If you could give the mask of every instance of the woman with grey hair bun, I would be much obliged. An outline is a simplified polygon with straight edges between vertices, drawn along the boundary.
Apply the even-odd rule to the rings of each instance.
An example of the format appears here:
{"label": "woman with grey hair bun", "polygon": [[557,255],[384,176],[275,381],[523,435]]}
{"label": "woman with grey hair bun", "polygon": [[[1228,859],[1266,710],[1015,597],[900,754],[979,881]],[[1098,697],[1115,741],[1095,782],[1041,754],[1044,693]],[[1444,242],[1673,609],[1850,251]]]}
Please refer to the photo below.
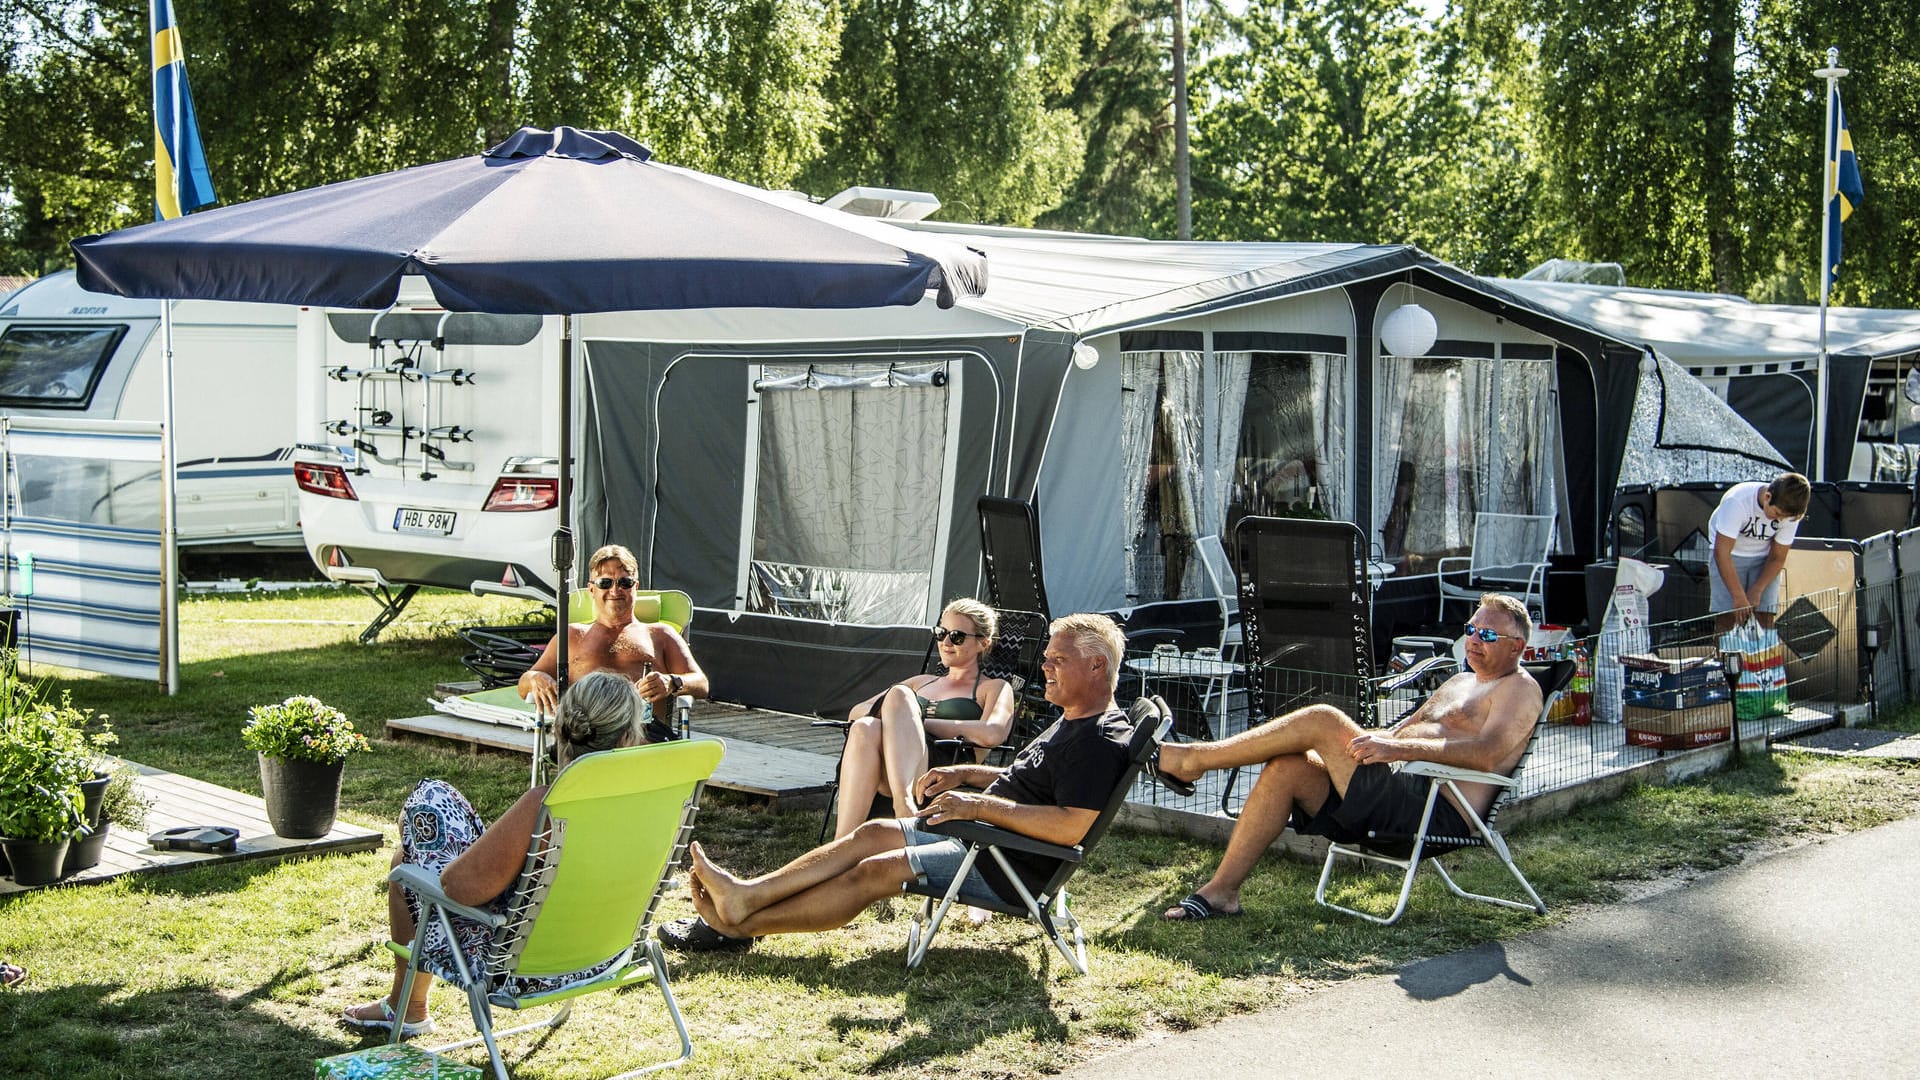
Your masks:
{"label": "woman with grey hair bun", "polygon": [[[400,816],[400,842],[391,865],[407,864],[438,872],[447,895],[456,902],[493,911],[504,910],[507,892],[522,872],[547,786],[530,788],[489,828],[466,799],[445,780],[422,780],[405,801]],[[572,682],[557,705],[555,750],[560,767],[590,753],[637,745],[645,741],[637,722],[642,698],[631,680],[609,671],[594,671]],[[445,976],[454,971],[451,949],[457,943],[470,968],[479,966],[491,933],[486,925],[454,916],[455,943],[450,944],[440,926],[430,925],[422,950],[424,969],[415,980],[410,1001],[402,1016],[398,1000],[407,962],[395,957],[392,986],[386,997],[344,1010],[341,1021],[354,1029],[388,1031],[400,1023],[403,1038],[432,1031],[426,1004],[434,970]],[[405,945],[413,940],[419,907],[415,896],[395,882],[387,887],[390,940]],[[522,992],[533,992],[581,977],[577,973],[554,978],[519,980]]]}

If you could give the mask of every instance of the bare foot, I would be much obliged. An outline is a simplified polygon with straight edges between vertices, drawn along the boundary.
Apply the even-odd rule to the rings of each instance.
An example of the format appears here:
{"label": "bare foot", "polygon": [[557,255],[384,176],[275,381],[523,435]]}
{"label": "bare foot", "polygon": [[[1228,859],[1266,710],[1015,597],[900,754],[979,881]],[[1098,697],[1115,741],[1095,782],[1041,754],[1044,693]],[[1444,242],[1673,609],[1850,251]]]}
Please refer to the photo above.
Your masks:
{"label": "bare foot", "polygon": [[740,895],[741,883],[738,878],[711,862],[706,856],[699,842],[695,841],[688,846],[692,862],[690,892],[695,907],[711,927],[731,936],[751,936],[736,932],[740,922],[752,913],[746,909],[745,898]]}
{"label": "bare foot", "polygon": [[1187,762],[1188,748],[1179,743],[1162,743],[1158,752],[1158,767],[1159,771],[1178,780],[1192,782],[1204,774],[1206,770],[1194,768]]}
{"label": "bare foot", "polygon": [[[382,998],[345,1009],[342,1015],[351,1020],[377,1023],[384,1021],[390,1022],[393,1015],[388,999]],[[410,1008],[404,1022],[409,1024],[418,1023],[426,1018],[427,1012],[425,1002],[421,1002],[417,1008]]]}

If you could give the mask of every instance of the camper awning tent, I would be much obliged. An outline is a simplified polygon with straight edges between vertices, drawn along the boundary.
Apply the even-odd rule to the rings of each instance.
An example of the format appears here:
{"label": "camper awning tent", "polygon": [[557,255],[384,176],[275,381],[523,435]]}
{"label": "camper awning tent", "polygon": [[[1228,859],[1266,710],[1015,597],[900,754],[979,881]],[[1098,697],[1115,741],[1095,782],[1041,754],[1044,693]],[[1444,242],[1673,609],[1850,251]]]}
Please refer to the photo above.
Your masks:
{"label": "camper awning tent", "polygon": [[[1820,315],[1816,307],[1756,304],[1736,296],[1574,283],[1504,280],[1496,284],[1542,307],[1624,339],[1644,342],[1723,393],[1729,405],[1764,435],[1796,469],[1811,471]],[[1831,479],[1843,479],[1853,451],[1872,362],[1920,352],[1920,311],[1835,307],[1828,311],[1829,389],[1826,455]]]}
{"label": "camper awning tent", "polygon": [[[583,450],[585,542],[624,541],[640,552],[645,574],[695,596],[698,653],[724,693],[795,712],[832,712],[919,663],[926,625],[944,599],[980,588],[977,496],[1004,495],[1038,502],[1051,599],[1059,611],[1131,607],[1122,436],[1127,358],[1156,348],[1207,356],[1285,351],[1337,358],[1343,414],[1330,423],[1352,465],[1341,481],[1348,512],[1377,535],[1374,411],[1375,328],[1384,312],[1413,296],[1440,311],[1442,347],[1497,373],[1501,356],[1551,372],[1538,399],[1558,408],[1546,430],[1520,432],[1567,448],[1542,462],[1565,488],[1556,498],[1570,551],[1593,555],[1626,441],[1644,351],[1402,245],[1186,243],[916,223],[987,254],[994,286],[943,311],[922,307],[857,313],[755,310],[604,314],[581,320],[588,344],[591,424]],[[1204,384],[1217,388],[1225,377],[1209,365]]]}

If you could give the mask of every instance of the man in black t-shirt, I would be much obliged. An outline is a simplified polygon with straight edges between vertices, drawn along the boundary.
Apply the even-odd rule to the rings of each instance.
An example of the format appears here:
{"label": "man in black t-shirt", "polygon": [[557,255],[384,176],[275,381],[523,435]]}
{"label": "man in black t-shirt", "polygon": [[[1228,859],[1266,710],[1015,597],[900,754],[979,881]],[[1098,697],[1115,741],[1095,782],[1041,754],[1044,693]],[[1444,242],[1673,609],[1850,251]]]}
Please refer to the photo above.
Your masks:
{"label": "man in black t-shirt", "polygon": [[[900,894],[909,882],[949,886],[965,855],[960,841],[919,828],[949,820],[978,820],[1061,846],[1078,844],[1103,810],[1127,767],[1129,726],[1113,700],[1124,642],[1118,627],[1105,616],[1080,614],[1054,620],[1043,664],[1047,700],[1062,709],[1062,718],[1024,749],[1006,770],[974,764],[931,769],[916,783],[922,817],[870,821],[843,837],[807,853],[771,874],[745,880],[713,864],[697,841],[691,846],[693,903],[706,923],[720,933],[737,938],[837,928],[875,901]],[[961,888],[962,899],[1016,896],[997,868],[975,866]],[[1017,873],[1032,889],[1053,872],[1051,861],[1008,855]]]}

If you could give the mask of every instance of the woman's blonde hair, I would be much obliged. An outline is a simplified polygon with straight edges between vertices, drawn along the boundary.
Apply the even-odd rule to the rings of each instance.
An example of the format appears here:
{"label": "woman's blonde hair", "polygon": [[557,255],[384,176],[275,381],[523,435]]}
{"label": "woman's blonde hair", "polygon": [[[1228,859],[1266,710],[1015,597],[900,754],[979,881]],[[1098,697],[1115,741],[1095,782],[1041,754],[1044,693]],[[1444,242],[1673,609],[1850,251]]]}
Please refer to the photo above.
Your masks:
{"label": "woman's blonde hair", "polygon": [[633,682],[617,673],[601,670],[584,675],[569,685],[557,706],[554,727],[558,757],[562,764],[585,754],[616,748],[625,742],[635,744],[644,741],[636,723],[641,699]]}
{"label": "woman's blonde hair", "polygon": [[997,634],[998,617],[996,612],[986,604],[974,598],[963,597],[951,600],[943,610],[943,614],[957,614],[972,621],[977,632],[990,642]]}

